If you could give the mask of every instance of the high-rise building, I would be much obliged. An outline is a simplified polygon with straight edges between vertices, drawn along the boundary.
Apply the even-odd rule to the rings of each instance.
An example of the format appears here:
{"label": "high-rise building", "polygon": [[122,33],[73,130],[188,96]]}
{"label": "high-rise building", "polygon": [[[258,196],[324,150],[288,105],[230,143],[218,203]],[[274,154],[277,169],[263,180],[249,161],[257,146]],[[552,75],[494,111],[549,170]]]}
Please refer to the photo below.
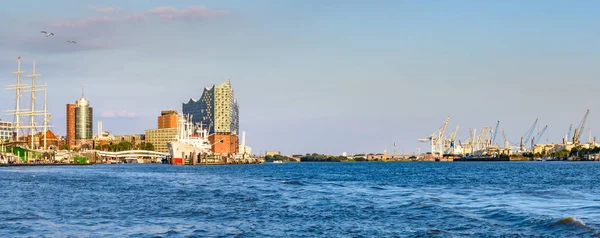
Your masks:
{"label": "high-rise building", "polygon": [[12,123],[10,122],[0,120],[0,142],[10,141],[13,135],[13,131]]}
{"label": "high-rise building", "polygon": [[82,142],[86,140],[93,140],[93,108],[89,106],[89,102],[85,99],[83,95],[77,102],[75,110],[75,139]]}
{"label": "high-rise building", "polygon": [[209,133],[214,134],[222,134],[226,135],[230,134],[237,135],[239,134],[239,107],[229,80],[219,85],[214,85],[211,87],[204,89],[202,96],[199,100],[190,99],[188,103],[183,103],[182,111],[184,115],[192,115],[192,122],[197,123],[201,123],[209,129]]}
{"label": "high-rise building", "polygon": [[66,134],[67,144],[71,147],[75,145],[75,109],[77,105],[75,104],[67,104],[66,107]]}
{"label": "high-rise building", "polygon": [[177,118],[178,112],[175,110],[166,110],[161,112],[161,116],[158,117],[158,129],[173,128],[177,128]]}

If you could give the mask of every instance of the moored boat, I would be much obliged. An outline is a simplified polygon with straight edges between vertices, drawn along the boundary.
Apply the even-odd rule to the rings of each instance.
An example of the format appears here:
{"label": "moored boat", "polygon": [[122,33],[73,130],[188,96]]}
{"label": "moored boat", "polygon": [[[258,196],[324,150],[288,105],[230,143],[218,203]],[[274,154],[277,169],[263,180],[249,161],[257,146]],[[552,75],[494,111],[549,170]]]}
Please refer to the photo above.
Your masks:
{"label": "moored boat", "polygon": [[208,131],[203,128],[202,124],[198,125],[194,125],[191,121],[191,117],[185,117],[181,114],[178,119],[177,136],[173,141],[167,143],[167,147],[171,158],[171,163],[183,165],[189,160],[193,163],[201,154],[209,154],[211,151],[211,145],[208,139]]}

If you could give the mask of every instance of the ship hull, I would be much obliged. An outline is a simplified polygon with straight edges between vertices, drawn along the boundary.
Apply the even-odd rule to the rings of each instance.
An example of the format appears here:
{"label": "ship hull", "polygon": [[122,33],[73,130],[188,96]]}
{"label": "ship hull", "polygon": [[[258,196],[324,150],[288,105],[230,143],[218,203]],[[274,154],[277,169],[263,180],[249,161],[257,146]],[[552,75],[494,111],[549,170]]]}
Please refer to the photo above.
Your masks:
{"label": "ship hull", "polygon": [[195,146],[190,144],[189,144],[176,141],[172,142],[168,142],[167,146],[170,156],[172,159],[172,164],[184,165],[188,159],[192,163],[199,158],[200,154],[205,154],[210,152],[210,147],[206,146],[202,147]]}

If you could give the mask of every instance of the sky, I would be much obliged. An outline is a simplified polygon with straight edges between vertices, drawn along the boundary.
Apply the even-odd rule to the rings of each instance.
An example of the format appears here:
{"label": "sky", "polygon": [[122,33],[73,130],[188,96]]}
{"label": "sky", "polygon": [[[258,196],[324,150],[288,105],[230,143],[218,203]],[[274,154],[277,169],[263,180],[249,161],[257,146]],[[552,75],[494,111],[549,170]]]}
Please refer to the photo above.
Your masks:
{"label": "sky", "polygon": [[[600,131],[598,94],[600,69],[600,32],[598,28],[600,1],[489,1],[443,0],[421,1],[380,0],[375,1],[337,0],[322,1],[168,0],[94,1],[72,0],[22,0],[3,3],[0,15],[0,87],[16,83],[17,56],[21,56],[23,69],[29,75],[35,59],[39,83],[48,83],[48,102],[54,132],[65,135],[66,103],[73,103],[81,97],[82,88],[94,111],[94,121],[102,120],[104,129],[116,135],[137,134],[156,127],[160,110],[175,109],[181,111],[181,103],[201,96],[203,88],[230,79],[240,106],[240,126],[255,154],[278,150],[285,154],[325,153],[329,154],[382,153],[385,148],[391,154],[395,142],[398,154],[428,151],[429,146],[416,140],[430,136],[450,116],[449,131],[459,125],[458,139],[465,142],[469,137],[469,128],[480,130],[485,125],[494,127],[499,119],[509,141],[518,142],[539,116],[541,126],[550,125],[542,141],[560,142],[571,125],[578,126],[587,108],[591,110],[583,137],[587,139],[590,127],[594,136]],[[0,94],[0,111],[14,109],[14,91],[2,90]],[[45,37],[40,30],[53,32],[55,37]],[[75,40],[78,44],[67,44],[66,40]],[[3,120],[13,120],[10,116],[2,115]]]}

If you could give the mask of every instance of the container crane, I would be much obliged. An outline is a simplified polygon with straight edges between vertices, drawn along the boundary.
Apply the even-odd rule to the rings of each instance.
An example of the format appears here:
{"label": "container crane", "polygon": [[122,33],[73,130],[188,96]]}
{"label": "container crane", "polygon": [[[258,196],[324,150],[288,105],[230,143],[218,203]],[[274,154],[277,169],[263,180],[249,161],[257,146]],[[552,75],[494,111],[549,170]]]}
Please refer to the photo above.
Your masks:
{"label": "container crane", "polygon": [[448,116],[446,120],[444,125],[439,129],[437,131],[433,132],[431,136],[427,138],[419,139],[417,140],[420,142],[430,142],[431,146],[431,152],[434,157],[436,153],[439,153],[441,157],[442,155],[443,157],[444,147],[444,142],[445,144],[444,137],[445,131],[449,122],[450,117]]}

